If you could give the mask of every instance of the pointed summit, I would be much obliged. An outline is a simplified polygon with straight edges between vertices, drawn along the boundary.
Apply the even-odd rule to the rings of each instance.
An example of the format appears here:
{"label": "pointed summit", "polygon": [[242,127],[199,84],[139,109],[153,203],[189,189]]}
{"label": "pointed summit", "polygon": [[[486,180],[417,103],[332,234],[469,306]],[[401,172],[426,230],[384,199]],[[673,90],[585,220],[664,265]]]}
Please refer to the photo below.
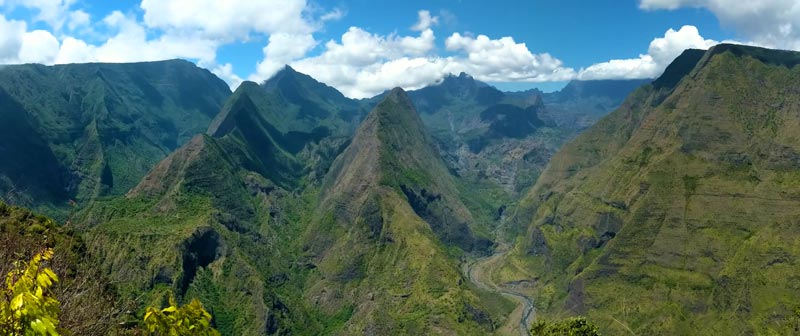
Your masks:
{"label": "pointed summit", "polygon": [[291,116],[294,122],[304,124],[307,131],[319,126],[325,126],[335,134],[351,136],[358,123],[367,111],[358,100],[348,98],[336,89],[318,81],[310,76],[299,72],[287,65],[280,71],[261,85],[264,91],[281,98],[285,104],[282,114]]}
{"label": "pointed summit", "polygon": [[334,163],[326,180],[323,197],[325,202],[347,205],[337,215],[343,222],[354,222],[365,203],[380,190],[392,190],[406,200],[419,217],[426,221],[437,236],[446,244],[453,244],[467,250],[486,247],[475,245],[476,241],[471,232],[472,216],[461,202],[451,176],[407,93],[400,88],[395,88],[372,110],[358,130],[351,144]]}
{"label": "pointed summit", "polygon": [[[288,102],[304,107],[311,104],[322,105],[339,105],[349,107],[353,105],[354,101],[346,97],[340,92],[334,88],[320,82],[308,75],[297,71],[287,64],[284,68],[262,84],[262,87],[269,92],[273,92],[278,94],[285,98]],[[325,119],[328,116],[319,109],[307,110],[309,116]]]}
{"label": "pointed summit", "polygon": [[[405,303],[389,293],[410,291],[408,284],[413,284],[414,297],[431,310],[420,311],[419,320],[433,319],[433,311],[460,311],[468,307],[483,311],[482,304],[470,290],[458,285],[464,281],[456,262],[446,251],[486,249],[489,245],[488,240],[475,239],[471,226],[474,221],[469,211],[461,202],[453,181],[407,93],[398,87],[387,93],[362,123],[348,148],[336,159],[326,178],[321,195],[321,204],[303,239],[303,250],[312,257],[320,275],[308,294],[333,307],[353,305],[355,314],[346,323],[361,329],[363,325],[379,334],[391,334],[399,330],[391,322],[366,312],[376,306],[388,313],[405,309]],[[464,328],[465,323],[472,323],[473,328],[486,328],[471,320],[437,319],[443,329]],[[432,334],[434,330],[418,329],[413,333]],[[439,288],[447,293],[431,295],[430,290]],[[443,296],[454,299],[446,301],[431,299]],[[337,296],[332,293],[354,293]]]}

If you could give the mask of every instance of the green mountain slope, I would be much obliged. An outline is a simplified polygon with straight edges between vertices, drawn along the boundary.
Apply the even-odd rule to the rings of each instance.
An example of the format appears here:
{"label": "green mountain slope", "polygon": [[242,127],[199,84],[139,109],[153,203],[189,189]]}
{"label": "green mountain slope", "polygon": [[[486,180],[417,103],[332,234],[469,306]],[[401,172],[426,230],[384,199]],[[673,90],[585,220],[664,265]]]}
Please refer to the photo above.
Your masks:
{"label": "green mountain slope", "polygon": [[795,264],[800,252],[797,248],[800,186],[797,182],[800,141],[796,136],[800,118],[796,113],[800,102],[800,54],[733,45],[719,45],[706,52],[688,49],[656,81],[634,92],[621,107],[561,149],[523,203],[517,216],[521,224],[528,227],[503,271],[495,275],[500,281],[533,280],[540,316],[551,317],[567,314],[586,314],[610,334],[789,334],[797,330],[798,289],[795,281],[800,274]]}
{"label": "green mountain slope", "polygon": [[534,184],[550,158],[562,144],[573,137],[598,118],[620,105],[622,98],[645,81],[603,81],[573,82],[561,92],[544,94],[537,90],[521,92],[502,92],[463,73],[458,76],[448,76],[441,83],[408,93],[449,169],[457,178],[457,187],[466,197],[467,204],[475,216],[497,228],[498,238],[504,240],[515,235],[514,228],[507,226],[507,209],[514,208],[516,201]]}
{"label": "green mountain slope", "polygon": [[461,249],[469,251],[486,250],[491,242],[475,234],[472,215],[460,201],[454,183],[406,93],[398,88],[388,93],[362,123],[349,147],[333,164],[321,191],[321,205],[305,234],[303,250],[314,263],[318,271],[311,274],[307,281],[311,285],[303,295],[326,312],[348,310],[350,316],[338,332],[344,334],[425,334],[435,333],[482,334],[490,332],[507,311],[507,302],[471,287],[460,273],[457,258]]}
{"label": "green mountain slope", "polygon": [[[266,119],[281,98],[252,83],[245,83],[236,91],[207,135],[199,135],[156,166],[126,197],[97,202],[80,215],[93,250],[100,251],[102,268],[118,283],[123,297],[133,297],[145,293],[143,303],[158,303],[170,290],[184,300],[199,297],[214,316],[215,326],[226,335],[254,335],[290,332],[300,334],[407,333],[454,331],[460,334],[489,333],[513,306],[505,300],[470,287],[459,272],[458,259],[461,250],[486,250],[491,242],[473,230],[478,226],[460,200],[453,182],[403,91],[392,94],[370,114],[345,152],[328,169],[323,142],[333,140],[333,135],[307,145],[294,155]],[[330,171],[320,188],[313,181],[314,165],[325,165],[319,170]]]}
{"label": "green mountain slope", "polygon": [[182,299],[200,298],[213,315],[216,327],[225,334],[236,335],[272,334],[292,330],[313,334],[325,322],[316,321],[298,297],[303,281],[288,283],[289,277],[296,281],[306,270],[297,266],[296,237],[300,234],[301,216],[311,212],[313,187],[307,192],[302,191],[316,180],[317,171],[325,171],[347,139],[298,123],[284,127],[285,133],[270,122],[279,116],[289,104],[284,98],[252,82],[245,82],[234,93],[211,124],[206,134],[199,135],[158,164],[126,197],[97,202],[80,215],[95,248],[105,252],[101,262],[108,273],[123,284],[123,295],[135,296],[144,291],[151,302],[159,302],[170,290]]}
{"label": "green mountain slope", "polygon": [[[0,162],[0,195],[7,195],[16,202],[38,207],[64,207],[70,198],[83,204],[100,195],[119,195],[131,188],[160,160],[205,128],[231,92],[226,84],[209,72],[185,61],[173,60],[160,62],[125,64],[81,64],[50,66],[34,65],[5,66],[0,71],[0,116],[9,129],[2,132],[0,156],[7,157]],[[24,152],[32,155],[17,155]]]}
{"label": "green mountain slope", "polygon": [[153,168],[145,178],[123,198],[97,201],[80,215],[94,250],[103,251],[101,260],[104,270],[120,284],[122,296],[133,297],[146,292],[144,303],[157,302],[172,291],[181,299],[199,298],[214,316],[215,326],[225,335],[258,335],[290,332],[313,335],[331,326],[338,317],[317,312],[312,305],[302,300],[305,274],[311,270],[303,266],[298,239],[316,204],[317,187],[331,163],[347,142],[345,125],[350,122],[333,115],[316,123],[283,119],[296,107],[277,91],[246,81],[232,94],[205,134],[198,135]]}
{"label": "green mountain slope", "polygon": [[288,105],[281,115],[282,119],[273,121],[276,125],[305,125],[312,128],[326,125],[334,133],[352,134],[361,119],[366,115],[369,110],[361,101],[348,98],[335,89],[317,81],[309,76],[298,72],[287,66],[261,85],[265,89],[280,96]]}

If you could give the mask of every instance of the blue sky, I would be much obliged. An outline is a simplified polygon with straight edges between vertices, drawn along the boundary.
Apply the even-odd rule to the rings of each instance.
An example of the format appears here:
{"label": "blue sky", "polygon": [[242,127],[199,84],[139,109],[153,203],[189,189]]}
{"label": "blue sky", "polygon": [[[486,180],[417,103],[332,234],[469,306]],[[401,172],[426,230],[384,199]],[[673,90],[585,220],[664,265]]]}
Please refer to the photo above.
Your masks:
{"label": "blue sky", "polygon": [[719,42],[734,42],[786,49],[800,49],[800,0],[650,0],[472,1],[462,0],[394,1],[342,0],[338,1],[270,0],[251,1],[177,0],[103,1],[97,0],[0,0],[0,63],[31,63],[124,62],[185,58],[213,71],[235,88],[242,80],[263,81],[287,64],[354,97],[366,97],[398,85],[411,89],[435,83],[448,73],[463,71],[508,91],[537,87],[553,90],[573,79],[647,78],[656,76],[685,48],[707,48]]}

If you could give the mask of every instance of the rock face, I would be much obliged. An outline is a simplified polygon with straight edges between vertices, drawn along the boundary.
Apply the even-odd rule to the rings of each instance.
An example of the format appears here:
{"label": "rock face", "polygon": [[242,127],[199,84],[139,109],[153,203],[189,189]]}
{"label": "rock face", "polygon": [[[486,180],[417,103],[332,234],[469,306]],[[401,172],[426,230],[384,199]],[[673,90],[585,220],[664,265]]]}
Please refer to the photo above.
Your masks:
{"label": "rock face", "polygon": [[800,233],[796,218],[800,215],[800,186],[797,182],[800,141],[796,136],[800,122],[800,54],[733,45],[719,45],[706,52],[689,49],[675,61],[657,81],[634,92],[620,108],[597,123],[558,152],[522,204],[516,218],[527,230],[508,265],[527,265],[517,269],[517,278],[538,278],[540,312],[542,316],[564,313],[588,315],[611,334],[637,333],[668,334],[794,333],[794,313],[800,293],[794,283],[800,274],[794,262],[800,255],[795,245]]}

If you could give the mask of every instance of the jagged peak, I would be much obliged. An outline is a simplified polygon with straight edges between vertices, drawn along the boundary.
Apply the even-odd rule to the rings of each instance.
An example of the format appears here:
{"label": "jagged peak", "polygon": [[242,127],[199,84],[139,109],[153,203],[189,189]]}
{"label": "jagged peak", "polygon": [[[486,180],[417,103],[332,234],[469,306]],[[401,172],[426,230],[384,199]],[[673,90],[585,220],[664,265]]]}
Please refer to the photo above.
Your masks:
{"label": "jagged peak", "polygon": [[342,102],[349,99],[335,88],[317,80],[311,76],[296,70],[289,65],[285,65],[284,68],[279,71],[270,78],[263,82],[262,87],[269,91],[278,91],[283,92],[289,96],[291,100],[297,100],[298,96],[307,98],[312,95],[317,96],[325,100]]}
{"label": "jagged peak", "polygon": [[390,100],[395,103],[412,103],[406,91],[400,87],[396,87],[389,91],[383,101]]}
{"label": "jagged peak", "polygon": [[206,134],[216,137],[220,137],[230,132],[235,126],[235,114],[243,110],[247,110],[255,112],[257,109],[251,97],[252,95],[265,94],[264,89],[254,82],[248,81],[244,81],[231,96],[222,108],[219,114],[213,119],[208,128]]}
{"label": "jagged peak", "polygon": [[387,127],[407,127],[419,129],[424,129],[424,125],[421,120],[415,107],[407,92],[400,87],[396,87],[387,93],[383,98],[368,115],[366,119],[376,119],[379,121],[375,125]]}
{"label": "jagged peak", "polygon": [[442,80],[440,84],[441,85],[451,84],[455,83],[466,84],[474,84],[479,86],[483,86],[488,85],[477,80],[476,81],[474,77],[464,72],[460,72],[458,75],[451,73],[447,74]]}

